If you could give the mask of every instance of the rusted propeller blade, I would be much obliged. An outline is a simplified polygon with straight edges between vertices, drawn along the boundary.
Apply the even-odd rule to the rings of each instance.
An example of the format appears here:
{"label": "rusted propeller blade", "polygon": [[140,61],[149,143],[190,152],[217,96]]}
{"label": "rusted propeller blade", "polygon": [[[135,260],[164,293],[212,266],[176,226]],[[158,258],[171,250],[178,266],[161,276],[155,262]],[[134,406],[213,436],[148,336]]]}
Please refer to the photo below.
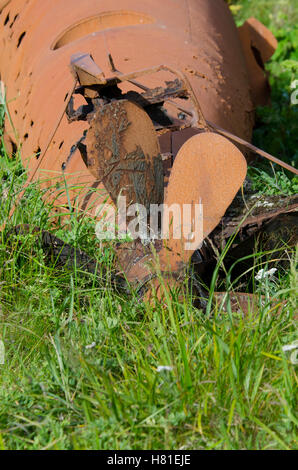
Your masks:
{"label": "rusted propeller blade", "polygon": [[128,204],[137,203],[142,204],[149,209],[149,205],[161,203],[163,199],[163,167],[158,140],[151,120],[146,112],[137,105],[127,100],[118,100],[106,105],[97,111],[92,121],[86,137],[86,165],[96,179],[101,180],[115,204],[119,195],[125,196]]}
{"label": "rusted propeller blade", "polygon": [[[165,279],[166,288],[177,285],[177,281],[194,251],[199,247],[203,240],[217,225],[245,179],[247,166],[246,161],[242,154],[231,142],[217,134],[206,132],[197,135],[188,140],[182,147],[178,153],[174,163],[165,195],[162,232],[165,237],[167,230],[169,239],[155,241],[153,252],[147,247],[137,241],[134,245],[122,246],[118,252],[119,262],[129,281],[137,285],[152,279],[156,269],[160,269]],[[164,291],[155,277],[151,282],[147,298],[150,298],[150,290],[155,291],[160,296]],[[195,235],[195,239],[191,243],[188,236],[192,231]],[[171,208],[177,211],[172,217]]]}
{"label": "rusted propeller blade", "polygon": [[[200,245],[205,237],[216,227],[244,181],[247,169],[246,160],[240,151],[229,140],[217,134],[208,132],[196,135],[189,139],[182,147],[178,153],[172,169],[165,197],[165,206],[169,208],[175,205],[180,208],[181,218],[172,218],[172,224],[169,239],[160,253],[160,262],[163,269],[177,271],[180,265],[188,261],[192,254]],[[167,231],[168,218],[163,218],[163,232]],[[189,234],[193,234],[194,240],[189,240]],[[174,235],[181,233],[181,238]]]}

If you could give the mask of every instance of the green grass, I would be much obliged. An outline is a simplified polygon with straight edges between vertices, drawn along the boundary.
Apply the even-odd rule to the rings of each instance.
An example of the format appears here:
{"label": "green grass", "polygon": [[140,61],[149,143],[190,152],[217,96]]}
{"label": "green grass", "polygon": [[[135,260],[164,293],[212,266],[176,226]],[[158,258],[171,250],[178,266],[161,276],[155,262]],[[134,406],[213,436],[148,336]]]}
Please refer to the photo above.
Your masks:
{"label": "green grass", "polygon": [[[84,274],[78,269],[66,270],[47,263],[39,240],[31,234],[13,237],[8,243],[6,235],[11,226],[18,223],[30,223],[43,229],[52,228],[51,206],[42,201],[39,188],[35,185],[29,187],[12,220],[0,235],[0,335],[6,350],[5,364],[0,366],[0,449],[297,449],[297,415],[297,375],[289,353],[281,351],[283,345],[293,343],[297,338],[297,326],[294,317],[297,307],[298,274],[296,269],[298,254],[288,251],[282,255],[291,257],[291,270],[279,269],[272,279],[255,283],[255,293],[266,296],[257,315],[250,315],[244,319],[239,315],[213,310],[209,317],[192,305],[190,293],[178,301],[176,292],[163,304],[149,305],[140,301],[135,295],[120,294],[114,291],[105,277]],[[103,265],[113,272],[113,247],[101,245],[94,237],[94,221],[78,219],[74,213],[66,225],[54,224],[55,234],[79,247],[98,259],[98,272]],[[282,107],[280,122],[284,119],[290,132],[285,141],[283,133],[274,145],[285,150],[282,158],[292,161],[296,136],[291,118],[296,111],[286,99],[280,102],[277,91],[273,98],[273,125],[267,123],[270,116],[269,108],[259,109],[259,122],[255,138],[262,147],[267,149],[278,126],[278,106]],[[11,206],[26,177],[18,155],[13,161],[7,157],[2,146],[0,162],[0,226],[6,221]],[[253,14],[275,28],[287,30],[294,21],[291,2],[277,1],[243,1],[237,15],[239,21]],[[297,181],[286,174],[264,166],[250,172],[256,190],[277,194],[292,194],[297,192]],[[278,71],[284,55],[276,57],[269,66],[277,70],[273,80],[277,90],[284,94],[283,71]],[[263,253],[256,254],[252,279],[260,267],[270,268]],[[274,300],[288,302],[277,316],[272,308]],[[214,288],[223,288],[215,275]],[[158,366],[170,366],[171,370],[159,371]],[[224,288],[234,289],[227,278]],[[279,76],[283,77],[279,86]]]}

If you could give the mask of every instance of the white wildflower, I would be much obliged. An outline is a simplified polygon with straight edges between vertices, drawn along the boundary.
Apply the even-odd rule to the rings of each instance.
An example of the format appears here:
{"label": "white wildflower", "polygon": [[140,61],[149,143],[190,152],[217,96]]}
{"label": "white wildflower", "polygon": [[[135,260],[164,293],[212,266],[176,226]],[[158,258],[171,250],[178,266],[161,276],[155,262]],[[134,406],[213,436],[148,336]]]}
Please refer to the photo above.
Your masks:
{"label": "white wildflower", "polygon": [[289,351],[296,349],[298,349],[298,340],[295,341],[291,344],[283,346],[282,349],[284,352]]}
{"label": "white wildflower", "polygon": [[159,373],[163,371],[172,371],[173,369],[173,367],[171,366],[158,366],[157,368],[157,372]]}
{"label": "white wildflower", "polygon": [[95,347],[96,346],[96,342],[92,342],[90,345],[86,345],[85,348],[86,349],[91,349]]}
{"label": "white wildflower", "polygon": [[267,277],[267,278],[271,278],[277,270],[276,268],[269,269],[271,270],[266,271],[263,269],[259,270],[259,271],[255,277],[256,280],[259,281]]}
{"label": "white wildflower", "polygon": [[293,351],[290,357],[290,362],[295,365],[298,364],[298,339],[291,344],[285,345],[281,349],[285,352],[289,351]]}

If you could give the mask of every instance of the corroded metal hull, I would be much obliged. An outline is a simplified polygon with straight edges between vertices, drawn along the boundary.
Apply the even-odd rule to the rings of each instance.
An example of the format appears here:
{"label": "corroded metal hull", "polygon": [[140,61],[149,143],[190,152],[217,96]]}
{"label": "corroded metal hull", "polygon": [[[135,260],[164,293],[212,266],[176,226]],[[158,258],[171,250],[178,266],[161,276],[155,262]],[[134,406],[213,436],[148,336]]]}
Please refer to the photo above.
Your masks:
{"label": "corroded metal hull", "polygon": [[[21,145],[22,160],[28,169],[28,181],[40,180],[43,187],[49,189],[47,195],[62,205],[71,201],[92,215],[103,200],[115,204],[123,185],[133,188],[128,192],[131,202],[153,203],[170,202],[201,201],[207,205],[208,220],[205,224],[204,237],[215,227],[245,178],[246,164],[239,150],[227,141],[211,133],[207,136],[196,135],[209,130],[206,121],[221,127],[243,139],[250,140],[254,123],[254,106],[268,99],[267,81],[261,62],[269,59],[276,46],[273,36],[255,20],[243,27],[239,34],[227,5],[223,0],[59,0],[0,0],[0,73],[7,90],[7,98],[11,121],[6,119],[5,138],[6,146]],[[171,242],[172,259],[165,261],[167,252],[159,251],[161,263],[175,271],[190,257],[193,250],[184,256],[179,245]],[[174,157],[179,154],[164,196],[161,155]],[[129,122],[125,128],[110,129],[117,107]],[[150,68],[157,73],[141,73],[141,86],[130,73]],[[131,280],[147,275],[142,266],[131,275]],[[197,184],[187,184],[192,178],[192,170],[201,172]],[[117,151],[109,150],[104,136],[108,142],[117,142]],[[65,179],[70,188],[67,195],[60,190]],[[117,154],[117,166],[112,173],[108,171]],[[132,177],[122,176],[120,169],[131,172]],[[223,195],[218,201],[213,195],[217,192]],[[123,101],[118,107],[112,102],[119,99]],[[146,93],[136,95],[139,86]],[[165,82],[168,86],[159,93],[160,87]],[[177,71],[177,80],[173,83],[173,72]],[[192,162],[184,171],[184,161]],[[133,254],[123,264],[130,265]],[[155,112],[153,119],[149,112],[154,106]],[[163,114],[157,123],[157,111]],[[156,68],[160,63],[169,66]],[[110,84],[112,92],[105,92]]]}

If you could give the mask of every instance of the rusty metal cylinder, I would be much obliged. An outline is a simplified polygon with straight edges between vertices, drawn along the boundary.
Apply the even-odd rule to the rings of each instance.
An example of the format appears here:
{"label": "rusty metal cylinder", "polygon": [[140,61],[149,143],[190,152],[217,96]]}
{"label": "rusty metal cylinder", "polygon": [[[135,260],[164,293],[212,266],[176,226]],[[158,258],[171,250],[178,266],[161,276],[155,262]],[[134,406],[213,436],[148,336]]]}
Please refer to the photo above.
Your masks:
{"label": "rusty metal cylinder", "polygon": [[[63,165],[67,165],[66,172],[75,175],[72,182],[90,186],[95,184],[94,178],[87,169],[79,154],[71,155],[71,149],[88,127],[87,122],[74,122],[70,124],[64,116],[52,141],[51,137],[62,113],[73,82],[69,68],[70,56],[78,52],[90,53],[107,77],[111,75],[108,57],[112,56],[117,69],[125,73],[161,64],[168,64],[185,73],[188,77],[207,119],[243,138],[250,140],[253,124],[253,105],[247,68],[238,32],[226,3],[222,0],[122,0],[81,0],[77,2],[70,0],[13,0],[0,2],[0,69],[1,79],[7,88],[7,98],[16,133],[7,122],[6,130],[11,140],[22,144],[22,158],[30,173],[35,172],[34,178],[48,178],[60,174]],[[150,75],[143,80],[146,86],[153,87],[160,85],[160,81],[170,79],[164,72],[160,77]],[[37,171],[38,158],[50,141],[47,157]],[[183,135],[174,137],[173,146],[178,150],[187,138]]]}

